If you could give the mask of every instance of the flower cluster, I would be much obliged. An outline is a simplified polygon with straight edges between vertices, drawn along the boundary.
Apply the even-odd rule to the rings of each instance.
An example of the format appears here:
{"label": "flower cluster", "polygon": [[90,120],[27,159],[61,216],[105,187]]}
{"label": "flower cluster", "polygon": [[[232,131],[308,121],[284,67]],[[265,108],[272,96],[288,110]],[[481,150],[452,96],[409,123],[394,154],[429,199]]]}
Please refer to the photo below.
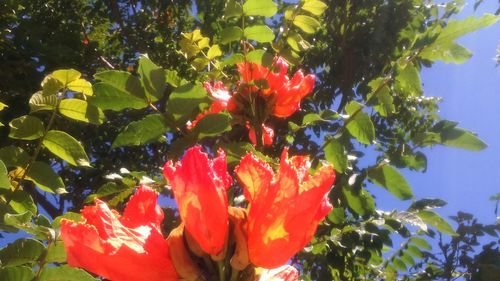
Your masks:
{"label": "flower cluster", "polygon": [[219,275],[232,276],[233,280],[298,280],[298,270],[285,264],[311,240],[319,223],[332,208],[328,198],[328,193],[335,180],[335,173],[331,165],[320,167],[314,175],[309,173],[310,163],[308,157],[302,156],[288,157],[288,149],[283,150],[278,172],[274,172],[270,165],[249,152],[234,170],[237,179],[249,204],[246,208],[229,206],[227,192],[234,182],[227,169],[225,153],[220,149],[216,158],[211,159],[198,145],[187,150],[183,158],[176,163],[169,161],[164,165],[164,174],[171,186],[178,208],[182,223],[170,233],[166,241],[163,237],[161,228],[163,213],[157,202],[157,193],[145,186],[140,186],[128,203],[122,216],[99,200],[94,201],[96,205],[82,209],[84,220],[78,223],[63,219],[61,230],[61,235],[67,251],[69,265],[83,268],[110,280],[130,281],[149,280],[208,280],[215,269],[201,264],[209,265],[214,262],[219,264]]}
{"label": "flower cluster", "polygon": [[209,109],[199,114],[194,121],[188,123],[188,129],[192,129],[202,118],[209,114],[218,113],[227,109],[233,116],[236,121],[246,126],[249,130],[249,139],[255,146],[259,141],[263,145],[271,145],[274,137],[274,130],[265,123],[271,115],[280,118],[289,117],[299,109],[301,100],[312,92],[315,82],[315,76],[311,74],[306,75],[300,70],[295,73],[291,79],[287,76],[289,65],[284,59],[276,57],[271,68],[255,63],[245,62],[237,65],[241,79],[236,85],[235,89],[231,94],[227,87],[220,81],[204,84],[205,88],[214,101]]}

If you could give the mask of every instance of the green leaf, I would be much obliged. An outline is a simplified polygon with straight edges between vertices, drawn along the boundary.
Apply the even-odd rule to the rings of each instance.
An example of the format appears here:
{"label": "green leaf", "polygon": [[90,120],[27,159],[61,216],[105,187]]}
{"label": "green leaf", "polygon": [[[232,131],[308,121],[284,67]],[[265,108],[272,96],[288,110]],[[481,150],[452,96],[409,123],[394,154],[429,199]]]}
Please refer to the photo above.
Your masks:
{"label": "green leaf", "polygon": [[43,140],[43,144],[50,152],[64,160],[70,164],[74,166],[83,166],[90,167],[89,159],[82,146],[77,140],[68,134],[62,131],[49,130]]}
{"label": "green leaf", "polygon": [[29,170],[26,176],[31,180],[41,189],[48,192],[53,193],[61,194],[63,193],[67,193],[64,183],[61,177],[52,169],[50,165],[40,161],[36,161],[31,165]]}
{"label": "green leaf", "polygon": [[348,163],[347,158],[344,147],[337,139],[331,137],[327,142],[323,150],[324,151],[326,160],[332,164],[333,164],[335,170],[340,173],[344,173],[347,168]]}
{"label": "green leaf", "polygon": [[418,258],[419,259],[423,258],[423,255],[420,249],[417,247],[413,245],[409,245],[406,251],[414,257]]}
{"label": "green leaf", "polygon": [[102,124],[105,120],[104,114],[102,110],[93,105],[87,103],[86,101],[78,99],[65,99],[60,102],[58,109],[61,114],[72,119],[88,123],[97,124]]}
{"label": "green leaf", "polygon": [[51,267],[47,267],[43,270],[41,275],[39,279],[41,281],[97,281],[100,279],[93,278],[90,274],[83,270],[78,268],[71,267],[67,265],[61,265],[63,266]]}
{"label": "green leaf", "polygon": [[440,60],[446,63],[450,63],[461,64],[467,61],[473,55],[470,51],[464,47],[454,42],[450,42],[446,43],[442,43],[431,48],[426,48],[421,52],[419,56],[423,59],[434,61]]}
{"label": "green leaf", "polygon": [[343,224],[346,218],[345,215],[344,209],[341,207],[337,207],[333,209],[332,210],[328,215],[327,218],[333,223],[338,225]]}
{"label": "green leaf", "polygon": [[71,82],[67,84],[68,89],[72,91],[81,93],[87,96],[92,96],[93,94],[92,86],[91,83],[84,79],[81,79],[81,78]]}
{"label": "green leaf", "polygon": [[210,101],[205,90],[202,85],[196,84],[188,83],[177,88],[171,93],[166,105],[166,109],[167,113],[173,115],[174,119],[175,119],[177,124],[184,125],[191,117],[193,112],[200,104],[205,103],[209,103]]}
{"label": "green leaf", "polygon": [[152,114],[147,116],[141,120],[132,122],[125,127],[123,131],[118,134],[112,145],[113,148],[123,146],[134,146],[143,145],[157,140],[167,132],[170,130],[165,119],[161,114]]}
{"label": "green leaf", "polygon": [[240,27],[234,26],[230,26],[223,29],[220,33],[220,41],[222,44],[226,44],[234,41],[238,41],[242,39],[243,37],[243,31]]}
{"label": "green leaf", "polygon": [[342,189],[344,197],[346,200],[348,205],[353,211],[362,216],[373,213],[375,210],[375,205],[373,197],[369,194],[366,190],[362,189],[358,192],[353,190],[346,186]]}
{"label": "green leaf", "polygon": [[239,53],[235,53],[223,60],[223,64],[226,66],[229,66],[234,65],[239,63],[244,62],[245,59],[243,55]]}
{"label": "green leaf", "polygon": [[35,278],[35,274],[32,270],[31,268],[23,266],[16,266],[14,267],[8,267],[0,268],[0,280],[5,281],[31,281]]}
{"label": "green leaf", "polygon": [[41,110],[52,110],[56,107],[57,103],[57,99],[56,95],[47,95],[41,94],[43,93],[39,91],[32,95],[29,101],[29,105],[31,112],[33,112]]}
{"label": "green leaf", "polygon": [[454,236],[458,235],[457,234],[453,229],[449,223],[436,213],[432,211],[426,210],[422,210],[417,213],[417,217],[418,215],[425,223],[434,227],[440,232]]}
{"label": "green leaf", "polygon": [[311,44],[302,38],[302,36],[296,32],[292,31],[286,38],[288,44],[294,51],[298,52],[306,50],[310,48]]}
{"label": "green leaf", "polygon": [[9,204],[16,213],[24,213],[26,212],[35,213],[37,212],[37,208],[35,203],[32,198],[29,194],[22,190],[16,190],[16,191],[10,194],[11,202],[10,200]]}
{"label": "green leaf", "polygon": [[67,258],[66,252],[64,246],[64,244],[62,240],[57,240],[49,244],[47,251],[47,255],[45,258],[45,262],[50,263],[61,263],[66,262]]}
{"label": "green leaf", "polygon": [[403,253],[400,257],[401,261],[402,261],[406,264],[410,266],[414,266],[415,264],[415,262],[411,255],[410,255],[407,253]]}
{"label": "green leaf", "polygon": [[76,70],[72,69],[65,69],[61,70],[57,70],[52,73],[51,76],[56,79],[65,87],[71,82],[75,81],[81,77],[81,73]]}
{"label": "green leaf", "polygon": [[454,40],[468,33],[470,33],[493,24],[499,20],[499,17],[491,14],[486,14],[479,18],[472,16],[462,20],[449,20],[447,25],[442,30],[438,30],[438,36],[432,43],[424,47],[420,54],[421,57],[433,61],[438,60],[442,60],[445,62],[462,63],[466,61],[471,55],[469,51],[463,47],[455,43]]}
{"label": "green leaf", "polygon": [[229,0],[231,1],[228,1],[225,8],[224,15],[226,18],[237,17],[239,17],[243,14],[243,10],[242,5],[234,0]]}
{"label": "green leaf", "polygon": [[277,5],[271,0],[247,0],[243,5],[243,14],[246,16],[260,16],[271,17],[275,15],[277,11]]}
{"label": "green leaf", "polygon": [[196,125],[192,130],[192,134],[196,135],[198,139],[202,139],[206,137],[217,136],[227,131],[231,131],[231,124],[230,126],[231,119],[230,115],[226,113],[219,113],[215,114],[209,114],[202,118]]}
{"label": "green leaf", "polygon": [[322,15],[327,8],[328,6],[324,3],[320,1],[316,0],[305,0],[302,6],[300,7],[304,10],[309,12],[314,15],[318,16]]}
{"label": "green leaf", "polygon": [[0,189],[9,189],[11,188],[10,179],[9,181],[8,171],[3,161],[0,160]]}
{"label": "green leaf", "polygon": [[298,27],[303,31],[306,33],[311,34],[315,33],[319,28],[320,26],[320,22],[314,18],[309,16],[303,15],[298,15],[293,19],[293,24]]}
{"label": "green leaf", "polygon": [[0,250],[0,263],[3,266],[13,266],[36,263],[41,256],[45,251],[45,247],[42,243],[37,240],[33,239],[18,239]]}
{"label": "green leaf", "polygon": [[166,78],[166,83],[167,83],[174,87],[177,87],[183,84],[188,83],[178,75],[177,71],[173,70],[165,70]]}
{"label": "green leaf", "polygon": [[120,111],[127,108],[138,109],[147,108],[148,104],[145,99],[142,99],[132,95],[115,87],[110,84],[104,83],[97,83],[93,85],[94,89],[94,95],[89,99],[89,103],[90,103],[104,110]]}
{"label": "green leaf", "polygon": [[67,212],[62,215],[57,217],[56,217],[52,223],[52,227],[55,228],[60,228],[62,219],[66,219],[75,222],[80,222],[83,216],[79,213],[69,212]]}
{"label": "green leaf", "polygon": [[0,102],[0,111],[1,111],[6,108],[8,108],[8,105],[4,104],[5,103]]}
{"label": "green leaf", "polygon": [[402,200],[407,200],[413,197],[412,189],[411,188],[403,176],[399,172],[396,168],[392,167],[393,166],[383,164],[378,166],[374,168],[368,169],[368,177],[373,183],[382,187],[386,189],[398,198]]}
{"label": "green leaf", "polygon": [[375,137],[375,131],[374,126],[368,114],[362,111],[362,105],[355,101],[351,101],[345,108],[346,113],[350,115],[349,119],[345,122],[349,122],[346,127],[350,134],[354,137],[360,142],[364,144],[371,144]]}
{"label": "green leaf", "polygon": [[212,45],[209,49],[207,53],[207,56],[209,60],[213,59],[222,55],[222,52],[219,46],[217,45]]}
{"label": "green leaf", "polygon": [[139,62],[138,72],[141,77],[140,81],[143,87],[146,91],[148,99],[151,101],[155,101],[162,98],[164,94],[166,87],[166,78],[164,69],[160,67],[155,64],[145,55],[141,55]]}
{"label": "green leaf", "polygon": [[43,80],[41,84],[43,90],[39,92],[44,95],[56,95],[64,86],[59,80],[55,78],[50,75],[47,75]]}
{"label": "green leaf", "polygon": [[448,129],[441,132],[441,140],[443,145],[465,149],[473,151],[479,151],[484,149],[488,146],[484,142],[471,132],[461,128],[456,127],[454,128]]}
{"label": "green leaf", "polygon": [[8,146],[10,147],[4,147],[0,149],[0,158],[4,163],[7,167],[26,167],[26,166],[30,160],[30,155],[28,154],[22,149],[18,147],[12,146]]}
{"label": "green leaf", "polygon": [[394,268],[395,268],[400,271],[404,271],[403,272],[407,271],[407,268],[405,264],[401,259],[396,258],[393,260],[393,264]]}
{"label": "green leaf", "polygon": [[264,66],[271,66],[274,59],[274,56],[270,53],[262,49],[258,49],[252,51],[247,54],[247,61],[263,65]]}
{"label": "green leaf", "polygon": [[431,251],[429,250],[433,250],[432,249],[431,245],[423,238],[419,237],[414,236],[416,237],[411,237],[409,240],[414,244],[419,247]]}
{"label": "green leaf", "polygon": [[41,120],[33,116],[25,115],[11,121],[9,124],[10,128],[9,137],[15,139],[31,140],[35,140],[43,136],[45,128]]}
{"label": "green leaf", "polygon": [[139,79],[135,76],[129,73],[129,72],[113,70],[109,70],[107,71],[99,72],[94,75],[95,78],[104,82],[123,92],[127,93],[136,97],[142,100],[146,100],[145,92],[143,88]]}
{"label": "green leaf", "polygon": [[28,211],[21,214],[5,214],[4,219],[4,223],[11,226],[24,231],[35,236],[35,238],[42,240],[55,239],[55,234],[54,230],[48,227],[43,226],[32,223],[33,214]]}
{"label": "green leaf", "polygon": [[368,104],[374,107],[375,111],[377,111],[381,116],[386,117],[390,115],[395,112],[395,107],[393,102],[393,98],[387,85],[381,85],[381,83],[384,83],[384,80],[379,78],[372,81],[368,84],[372,91],[367,95]]}
{"label": "green leaf", "polygon": [[252,40],[254,40],[261,43],[267,42],[271,42],[273,41],[275,37],[274,33],[271,28],[270,28],[266,25],[255,25],[247,27],[244,30],[244,35],[247,39]]}
{"label": "green leaf", "polygon": [[396,90],[402,93],[407,96],[421,96],[423,91],[422,90],[422,85],[419,72],[415,66],[411,63],[406,65],[404,69],[399,68],[399,72],[395,79],[395,86]]}

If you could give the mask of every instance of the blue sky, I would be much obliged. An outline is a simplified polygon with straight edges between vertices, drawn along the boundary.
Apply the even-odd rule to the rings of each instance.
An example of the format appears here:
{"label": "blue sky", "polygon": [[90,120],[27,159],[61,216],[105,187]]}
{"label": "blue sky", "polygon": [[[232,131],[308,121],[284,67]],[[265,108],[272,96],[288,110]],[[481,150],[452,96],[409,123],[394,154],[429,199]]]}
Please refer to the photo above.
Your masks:
{"label": "blue sky", "polygon": [[[436,146],[425,151],[428,158],[428,170],[424,173],[402,171],[412,187],[417,198],[440,198],[448,202],[448,205],[438,211],[441,215],[447,216],[455,214],[458,210],[472,213],[484,223],[494,223],[494,202],[488,200],[490,196],[500,192],[500,165],[498,165],[500,153],[500,67],[495,67],[495,60],[496,50],[500,43],[500,22],[496,24],[463,37],[457,41],[473,52],[472,58],[467,62],[461,65],[437,63],[430,68],[424,69],[421,74],[426,96],[440,96],[444,99],[440,106],[440,114],[442,118],[459,122],[459,126],[477,133],[480,138],[488,144],[488,148],[480,152],[474,152],[440,146]],[[472,15],[479,16],[486,12],[493,12],[498,8],[498,4],[493,1],[486,1],[474,14],[473,7],[473,1],[470,0],[458,18],[462,18]],[[370,187],[370,191],[385,199],[378,206],[386,210],[408,205],[392,197],[387,197],[384,191],[379,191],[377,187]]]}

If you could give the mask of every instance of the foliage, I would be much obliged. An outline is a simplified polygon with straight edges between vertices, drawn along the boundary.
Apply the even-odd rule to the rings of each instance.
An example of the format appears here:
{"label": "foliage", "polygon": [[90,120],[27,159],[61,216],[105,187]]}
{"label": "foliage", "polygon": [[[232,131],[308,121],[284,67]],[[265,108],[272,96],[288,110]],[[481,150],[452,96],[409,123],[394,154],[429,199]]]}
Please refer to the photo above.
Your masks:
{"label": "foliage", "polygon": [[[479,255],[473,257],[478,237],[485,233],[497,237],[498,225],[481,225],[469,215],[461,213],[453,219],[459,226],[455,229],[432,209],[445,205],[441,199],[416,199],[400,169],[422,172],[427,168],[426,147],[441,145],[470,150],[483,150],[487,145],[472,132],[459,127],[457,122],[441,119],[438,113],[440,98],[424,96],[420,71],[438,61],[460,64],[468,60],[472,53],[456,41],[459,37],[496,23],[499,17],[490,14],[458,20],[451,17],[461,11],[462,1],[449,1],[445,4],[421,0],[360,1],[340,0],[304,0],[294,3],[267,0],[227,1],[25,1],[10,0],[0,4],[2,68],[0,72],[0,229],[4,232],[26,231],[31,237],[17,240],[0,250],[0,280],[54,280],[58,276],[67,276],[65,280],[97,280],[85,271],[64,265],[66,259],[59,233],[61,217],[77,221],[81,207],[96,198],[105,199],[109,205],[121,209],[139,183],[147,183],[167,197],[172,197],[158,168],[168,159],[178,159],[187,148],[197,143],[213,153],[219,147],[227,152],[230,172],[249,150],[275,167],[282,149],[287,146],[294,155],[311,155],[314,170],[324,161],[333,164],[338,176],[329,196],[334,208],[319,227],[310,245],[292,260],[306,280],[425,280],[431,278],[455,278],[458,273],[477,281],[498,268],[498,243],[486,244]],[[314,92],[301,102],[301,109],[285,119],[269,114],[262,121],[258,111],[242,117],[226,111],[206,115],[190,130],[185,123],[208,111],[216,99],[203,87],[203,82],[223,81],[230,89],[238,89],[241,82],[235,64],[249,62],[275,68],[275,56],[283,57],[294,71],[300,68],[317,76]],[[397,200],[409,202],[406,210],[384,211],[384,204],[371,195],[374,185],[384,188]],[[177,225],[178,215],[172,206],[166,206],[165,234]],[[262,140],[264,120],[276,135],[271,146],[265,146]],[[245,121],[257,120],[252,126],[257,144],[252,146]],[[439,237],[438,246],[442,256],[431,253],[431,237]],[[243,190],[234,184],[229,198],[236,201]],[[249,86],[266,91],[266,81],[254,81]],[[401,246],[394,244],[403,239]]]}

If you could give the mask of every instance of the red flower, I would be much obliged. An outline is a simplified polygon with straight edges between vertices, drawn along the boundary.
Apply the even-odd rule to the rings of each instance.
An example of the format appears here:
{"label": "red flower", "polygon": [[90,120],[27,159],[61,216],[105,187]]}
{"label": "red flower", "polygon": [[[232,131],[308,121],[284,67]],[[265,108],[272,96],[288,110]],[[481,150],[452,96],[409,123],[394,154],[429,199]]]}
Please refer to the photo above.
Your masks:
{"label": "red flower", "polygon": [[292,266],[288,265],[285,265],[274,269],[266,270],[265,270],[256,281],[298,281],[299,274],[297,269]]}
{"label": "red flower", "polygon": [[[268,127],[264,124],[262,124],[262,143],[264,146],[268,146],[272,145],[274,137],[274,131],[272,128]],[[249,138],[252,143],[255,146],[257,144],[256,133],[254,128],[250,127],[251,126],[247,123],[246,127],[249,129]]]}
{"label": "red flower", "polygon": [[226,160],[226,156],[222,150],[218,150],[218,157],[212,160],[209,159],[206,153],[203,153],[200,146],[196,146],[187,150],[186,154],[182,160],[173,165],[172,161],[167,162],[164,167],[164,174],[170,183],[179,209],[180,215],[185,225],[185,228],[205,252],[214,255],[220,254],[224,247],[228,231],[228,203],[226,191],[231,185],[232,180],[227,171]]}
{"label": "red flower", "polygon": [[80,267],[111,280],[127,281],[156,280],[160,281],[171,280],[177,280],[178,276],[169,255],[169,249],[161,231],[161,223],[163,219],[163,212],[157,204],[157,193],[142,185],[131,198],[125,209],[123,216],[112,210],[103,202],[97,199],[95,201],[95,206],[87,206],[81,211],[85,220],[79,224],[68,220],[62,220],[61,227],[61,235],[67,254],[67,258],[69,266]]}
{"label": "red flower", "polygon": [[[287,117],[291,115],[299,109],[301,100],[306,96],[312,92],[315,81],[315,76],[311,74],[305,76],[300,70],[295,73],[290,81],[287,75],[288,69],[288,64],[281,58],[276,58],[273,65],[276,70],[276,72],[261,65],[253,63],[242,63],[238,64],[238,69],[241,75],[243,82],[248,83],[254,81],[265,80],[269,88],[261,89],[260,93],[265,96],[274,96],[274,101],[272,115],[279,117]],[[250,91],[257,90],[252,87]]]}
{"label": "red flower", "polygon": [[250,260],[254,265],[267,268],[273,268],[284,264],[311,240],[316,230],[318,224],[328,213],[332,207],[328,199],[328,193],[335,179],[335,173],[332,166],[323,166],[313,175],[309,175],[308,171],[310,164],[308,157],[302,156],[296,156],[288,159],[288,149],[284,149],[282,154],[279,171],[276,175],[269,165],[251,154],[246,155],[235,170],[237,177],[244,189],[245,196],[249,202],[249,211],[247,225],[248,248]]}

